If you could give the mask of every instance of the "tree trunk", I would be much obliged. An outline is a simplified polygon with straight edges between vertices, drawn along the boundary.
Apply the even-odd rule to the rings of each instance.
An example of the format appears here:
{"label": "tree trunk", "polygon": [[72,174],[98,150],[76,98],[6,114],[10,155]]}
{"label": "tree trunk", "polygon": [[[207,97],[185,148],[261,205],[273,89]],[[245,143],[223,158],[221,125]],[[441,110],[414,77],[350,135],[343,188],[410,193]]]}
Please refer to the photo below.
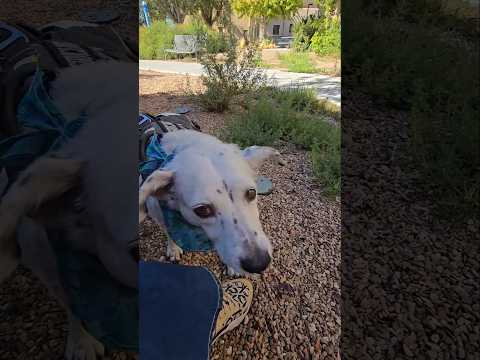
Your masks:
{"label": "tree trunk", "polygon": [[266,31],[267,19],[263,18],[261,18],[259,26],[259,39],[262,40],[264,39]]}
{"label": "tree trunk", "polygon": [[211,28],[213,25],[215,21],[215,7],[211,4],[206,4],[204,5],[199,7],[200,11],[200,14],[202,18],[208,27]]}
{"label": "tree trunk", "polygon": [[204,21],[206,25],[210,28],[212,28],[214,22],[213,17],[213,12],[208,13],[201,11],[201,14]]}
{"label": "tree trunk", "polygon": [[187,15],[180,10],[180,9],[173,7],[172,6],[169,10],[170,16],[171,16],[173,21],[178,24],[182,24],[183,23],[186,16]]}

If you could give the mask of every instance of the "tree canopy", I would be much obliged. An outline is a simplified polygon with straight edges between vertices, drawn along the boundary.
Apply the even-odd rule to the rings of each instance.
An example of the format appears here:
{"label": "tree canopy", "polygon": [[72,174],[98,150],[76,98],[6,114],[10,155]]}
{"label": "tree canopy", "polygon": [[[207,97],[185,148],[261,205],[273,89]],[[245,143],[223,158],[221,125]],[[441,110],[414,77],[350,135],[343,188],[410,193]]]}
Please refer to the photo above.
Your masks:
{"label": "tree canopy", "polygon": [[193,10],[198,13],[206,24],[211,28],[215,22],[221,22],[222,16],[229,12],[230,6],[230,0],[193,0]]}
{"label": "tree canopy", "polygon": [[147,4],[148,3],[152,12],[156,12],[160,14],[169,16],[175,23],[183,23],[186,16],[192,12],[193,8],[193,2],[190,0],[147,0]]}
{"label": "tree canopy", "polygon": [[244,16],[253,18],[268,19],[276,17],[286,17],[292,14],[302,7],[303,1],[301,0],[233,0],[233,8],[239,16],[244,17]]}

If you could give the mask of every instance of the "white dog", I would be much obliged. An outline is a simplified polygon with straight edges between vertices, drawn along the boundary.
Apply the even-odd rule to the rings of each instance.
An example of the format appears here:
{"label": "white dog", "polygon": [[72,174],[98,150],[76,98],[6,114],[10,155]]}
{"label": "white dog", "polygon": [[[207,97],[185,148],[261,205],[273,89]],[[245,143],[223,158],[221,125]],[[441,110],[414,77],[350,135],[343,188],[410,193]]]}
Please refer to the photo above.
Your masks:
{"label": "white dog", "polygon": [[56,258],[49,237],[53,233],[76,249],[94,254],[101,261],[107,271],[118,281],[130,287],[138,287],[138,265],[132,253],[132,248],[136,243],[138,236],[137,151],[138,147],[136,121],[138,110],[130,104],[138,95],[138,66],[134,63],[101,62],[68,68],[60,72],[51,84],[50,95],[58,110],[68,119],[75,119],[84,115],[88,120],[76,136],[65,144],[54,154],[48,154],[38,159],[22,172],[0,201],[0,283],[14,270],[19,262],[30,268],[44,283],[65,308],[68,314],[69,326],[65,355],[68,360],[92,360],[104,355],[104,347],[84,329],[80,321],[70,310],[70,301],[62,286]]}
{"label": "white dog", "polygon": [[[159,201],[164,201],[170,209],[179,211],[187,222],[203,229],[212,242],[222,261],[227,265],[230,274],[260,273],[266,269],[272,258],[272,245],[262,228],[259,218],[256,193],[256,171],[265,160],[272,157],[281,162],[279,151],[269,147],[254,146],[241,150],[236,145],[224,143],[212,136],[192,130],[179,130],[165,134],[160,143],[167,154],[175,152],[175,157],[163,168],[155,171],[141,184],[139,197],[140,221],[144,219],[147,213],[158,223],[163,225],[163,218]],[[166,254],[175,261],[182,255],[182,249],[169,238]]]}

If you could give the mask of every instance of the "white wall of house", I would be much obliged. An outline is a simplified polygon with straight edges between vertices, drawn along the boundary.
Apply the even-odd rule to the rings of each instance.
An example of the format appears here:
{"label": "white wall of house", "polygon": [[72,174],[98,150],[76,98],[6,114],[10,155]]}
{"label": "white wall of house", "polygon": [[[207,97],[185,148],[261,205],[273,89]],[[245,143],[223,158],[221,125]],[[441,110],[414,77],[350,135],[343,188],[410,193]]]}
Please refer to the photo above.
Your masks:
{"label": "white wall of house", "polygon": [[275,36],[292,36],[293,21],[290,19],[275,18],[270,21],[267,25],[265,30],[266,34],[266,36],[270,37]]}
{"label": "white wall of house", "polygon": [[[294,20],[291,18],[275,18],[266,23],[264,35],[267,37],[293,36],[293,28]],[[255,24],[255,22],[245,17],[244,18],[240,18],[234,15],[232,21],[236,30],[237,36],[241,36],[246,29],[248,32],[248,38],[255,38],[255,32],[259,33],[259,24]],[[299,9],[293,17],[294,18],[306,17],[318,13],[320,10],[316,6],[312,0],[304,0],[304,7]]]}
{"label": "white wall of house", "polygon": [[[270,20],[266,26],[265,32],[266,36],[270,37],[275,36],[293,36],[293,27],[294,21],[290,18],[282,19],[284,18],[275,18]],[[304,4],[305,7],[299,9],[295,15],[296,18],[303,17],[307,17],[310,15],[316,14],[321,10],[313,6],[311,1],[305,1]]]}

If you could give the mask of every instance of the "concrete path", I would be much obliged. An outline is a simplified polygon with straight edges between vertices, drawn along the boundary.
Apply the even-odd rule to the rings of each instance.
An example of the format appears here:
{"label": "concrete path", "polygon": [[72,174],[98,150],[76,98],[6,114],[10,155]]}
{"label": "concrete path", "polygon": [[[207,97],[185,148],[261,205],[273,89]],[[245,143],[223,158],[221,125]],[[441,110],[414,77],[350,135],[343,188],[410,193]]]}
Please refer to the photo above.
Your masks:
{"label": "concrete path", "polygon": [[[341,103],[341,78],[322,75],[299,73],[295,73],[269,69],[266,69],[265,72],[272,83],[276,86],[280,87],[303,86],[313,88],[317,93],[318,98],[327,99],[338,105]],[[140,70],[147,70],[167,73],[186,74],[193,76],[199,76],[203,74],[203,68],[201,64],[197,63],[191,63],[172,61],[150,60],[140,60]]]}

